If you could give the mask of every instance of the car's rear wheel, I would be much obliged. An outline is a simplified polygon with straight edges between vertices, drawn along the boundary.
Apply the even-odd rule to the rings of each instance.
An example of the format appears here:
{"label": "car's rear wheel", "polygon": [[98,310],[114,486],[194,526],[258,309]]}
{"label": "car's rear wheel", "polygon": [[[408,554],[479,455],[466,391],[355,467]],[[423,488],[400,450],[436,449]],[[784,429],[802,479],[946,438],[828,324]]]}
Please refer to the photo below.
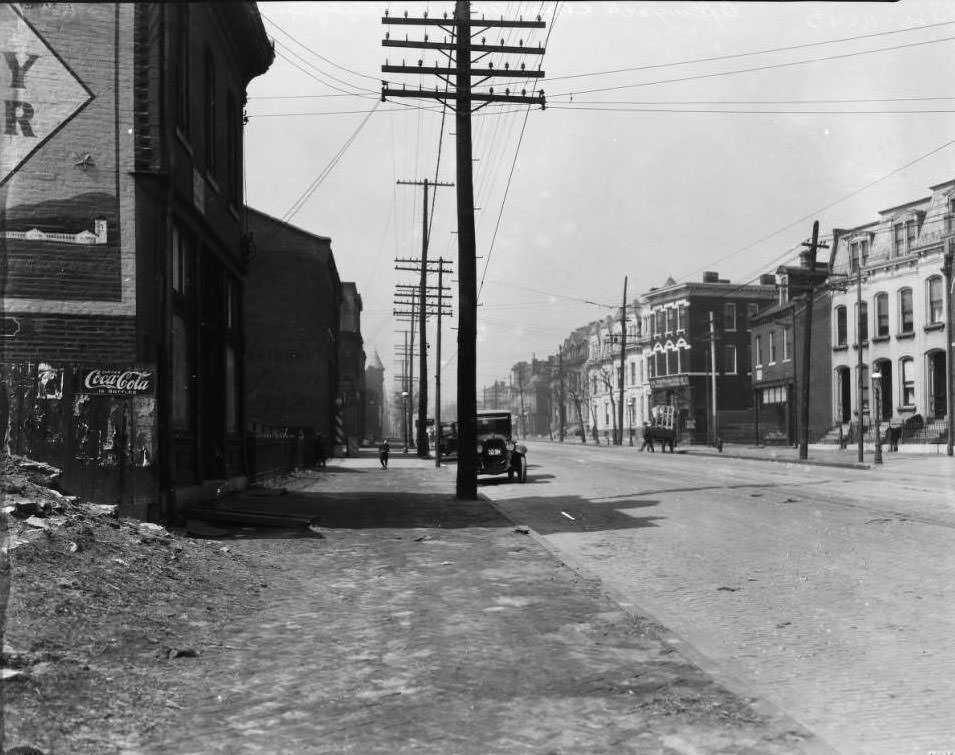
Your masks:
{"label": "car's rear wheel", "polygon": [[527,478],[527,471],[526,460],[524,457],[520,457],[516,463],[516,472],[518,480],[522,484],[526,482]]}

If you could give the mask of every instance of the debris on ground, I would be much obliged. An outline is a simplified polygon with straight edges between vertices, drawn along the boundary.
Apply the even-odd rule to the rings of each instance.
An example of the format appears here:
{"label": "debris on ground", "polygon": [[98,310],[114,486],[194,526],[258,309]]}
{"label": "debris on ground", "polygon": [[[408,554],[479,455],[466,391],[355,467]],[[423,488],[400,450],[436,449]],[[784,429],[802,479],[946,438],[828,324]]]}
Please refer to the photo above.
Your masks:
{"label": "debris on ground", "polygon": [[[94,752],[98,755],[127,752],[142,733],[173,720],[183,659],[194,658],[221,639],[222,629],[239,612],[250,610],[260,602],[263,566],[222,547],[222,540],[205,540],[202,533],[181,531],[120,516],[118,506],[81,500],[58,491],[59,470],[49,465],[13,456],[0,459],[0,571],[8,566],[10,591],[4,624],[0,669],[4,691],[4,729],[0,752]],[[216,537],[228,537],[232,530],[216,529]]]}

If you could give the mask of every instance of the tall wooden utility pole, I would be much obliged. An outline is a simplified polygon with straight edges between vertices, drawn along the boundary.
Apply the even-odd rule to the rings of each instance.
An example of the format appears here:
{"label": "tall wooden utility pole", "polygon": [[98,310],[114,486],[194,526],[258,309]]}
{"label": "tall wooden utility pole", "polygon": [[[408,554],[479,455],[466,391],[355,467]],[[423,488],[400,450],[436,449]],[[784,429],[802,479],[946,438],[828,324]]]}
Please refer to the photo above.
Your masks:
{"label": "tall wooden utility pole", "polygon": [[[419,349],[418,427],[416,435],[417,456],[425,458],[429,455],[428,440],[426,425],[428,396],[427,356],[426,339],[426,317],[420,317],[419,322],[419,341],[422,345]],[[428,206],[428,186],[443,187],[453,187],[452,183],[431,182],[427,178],[417,181],[398,180],[396,184],[403,185],[423,186],[422,252],[420,270],[419,312],[426,312],[427,278],[427,259],[429,239]]]}
{"label": "tall wooden utility pole", "polygon": [[439,77],[446,85],[443,90],[412,89],[392,87],[383,81],[382,100],[392,97],[409,97],[435,99],[456,111],[459,312],[458,317],[458,369],[457,392],[459,439],[456,496],[462,499],[477,499],[476,372],[477,288],[472,159],[471,116],[473,103],[479,103],[478,108],[494,102],[545,106],[544,92],[512,94],[508,88],[504,94],[472,91],[472,76],[480,77],[478,85],[496,77],[507,77],[518,80],[544,77],[543,71],[499,65],[472,69],[471,52],[479,53],[478,61],[489,54],[543,55],[544,46],[505,45],[503,38],[498,45],[471,42],[475,34],[492,29],[544,29],[544,21],[479,20],[470,18],[470,2],[457,0],[453,19],[428,18],[427,14],[417,18],[383,16],[382,24],[427,27],[437,27],[452,38],[441,41],[416,40],[394,40],[387,34],[382,46],[436,51],[445,56],[447,64],[426,66],[420,59],[417,66],[384,64],[381,72],[419,75],[431,74]]}
{"label": "tall wooden utility pole", "polygon": [[[416,323],[420,325],[421,337],[418,354],[419,359],[425,372],[419,376],[418,427],[414,436],[418,456],[426,455],[428,443],[426,427],[427,385],[427,367],[426,354],[422,358],[422,352],[426,352],[427,346],[424,324],[429,316],[446,314],[450,314],[450,309],[445,305],[448,295],[443,284],[437,287],[425,285],[423,307],[419,304],[421,289],[419,284],[397,284],[394,299],[393,315],[400,320],[410,320],[412,352],[409,356],[409,372],[413,377],[413,347]],[[396,270],[418,272],[425,269],[425,275],[436,271],[448,262],[443,260],[422,265],[415,259],[396,259]],[[414,402],[410,401],[407,413],[414,415]],[[413,387],[413,378],[409,377],[409,385]],[[412,387],[407,390],[413,395]],[[422,447],[426,451],[422,455]],[[424,399],[420,398],[423,391]]]}
{"label": "tall wooden utility pole", "polygon": [[623,292],[623,301],[621,313],[621,339],[618,404],[618,432],[615,441],[617,445],[623,445],[624,423],[624,393],[625,371],[626,348],[627,330],[626,332],[627,300],[627,291],[628,277],[625,276]]}
{"label": "tall wooden utility pole", "polygon": [[802,253],[803,267],[806,271],[805,284],[805,302],[802,365],[800,400],[800,435],[799,458],[805,461],[808,457],[809,427],[810,375],[811,345],[814,298],[814,287],[817,279],[816,264],[817,249],[829,247],[818,242],[819,222],[814,220],[811,242],[802,242],[808,249]]}
{"label": "tall wooden utility pole", "polygon": [[711,401],[712,423],[712,442],[714,446],[719,446],[718,434],[717,383],[716,336],[715,329],[714,314],[711,310],[709,313],[709,322],[711,361],[711,392],[712,396]]}
{"label": "tall wooden utility pole", "polygon": [[436,261],[438,268],[438,289],[437,293],[438,303],[436,337],[435,402],[435,440],[436,444],[435,455],[435,465],[439,468],[441,461],[441,451],[440,447],[441,435],[441,395],[442,341],[442,316],[445,311],[443,304],[447,295],[444,293],[443,276],[445,272],[445,265],[450,265],[449,261],[440,258]]}
{"label": "tall wooden utility pole", "polygon": [[566,429],[565,392],[563,364],[562,347],[562,343],[558,348],[558,376],[559,382],[558,389],[559,411],[558,409],[559,429],[559,442],[565,441]]}

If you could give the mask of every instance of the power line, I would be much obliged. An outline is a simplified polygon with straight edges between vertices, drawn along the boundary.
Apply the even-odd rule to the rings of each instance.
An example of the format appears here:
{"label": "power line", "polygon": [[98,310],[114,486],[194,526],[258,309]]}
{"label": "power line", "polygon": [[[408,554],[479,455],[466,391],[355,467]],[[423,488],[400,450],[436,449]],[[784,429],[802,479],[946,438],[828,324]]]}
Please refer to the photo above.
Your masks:
{"label": "power line", "polygon": [[590,77],[695,64],[704,63],[762,55],[861,40],[913,31],[920,31],[955,24],[955,20],[942,22],[920,26],[824,41],[799,44],[762,50],[692,59],[665,63],[644,65],[586,73],[547,77],[543,81],[548,82],[586,77]]}
{"label": "power line", "polygon": [[[275,51],[276,55],[287,62],[295,68],[321,84],[340,93],[366,97],[371,96],[366,92],[359,90],[355,92],[351,92],[328,82],[321,78],[312,71],[305,68],[294,60],[286,55],[276,47]],[[277,44],[287,50],[304,64],[313,67],[308,62],[303,59],[292,50],[277,40]]]}
{"label": "power line", "polygon": [[493,251],[505,205],[507,200],[509,190],[514,173],[519,152],[523,139],[530,110],[529,105],[526,110],[518,141],[505,187],[497,219],[492,237],[484,263],[484,268],[478,292],[478,299],[483,289],[484,281]]}
{"label": "power line", "polygon": [[380,103],[376,103],[367,113],[365,117],[356,128],[336,154],[316,178],[294,203],[281,219],[286,222],[290,221],[299,211],[335,167],[377,108]]}
{"label": "power line", "polygon": [[931,44],[952,41],[955,36],[951,36],[933,40],[929,40],[861,51],[819,57],[719,72],[704,73],[653,81],[628,84],[577,91],[571,90],[551,95],[553,97],[572,96],[576,94],[588,94],[632,88],[707,79],[746,73],[770,70],[861,56],[916,47]]}
{"label": "power line", "polygon": [[955,109],[923,109],[901,110],[793,110],[722,109],[710,108],[706,109],[672,108],[607,107],[579,107],[572,104],[567,105],[550,105],[549,109],[555,110],[594,112],[626,112],[676,114],[715,114],[738,115],[902,115],[947,114],[954,113]]}
{"label": "power line", "polygon": [[356,76],[378,82],[379,77],[362,73],[338,64],[326,57],[320,54],[300,41],[273,20],[264,14],[260,14],[264,20],[268,21],[273,26],[302,47],[318,58],[340,69]]}

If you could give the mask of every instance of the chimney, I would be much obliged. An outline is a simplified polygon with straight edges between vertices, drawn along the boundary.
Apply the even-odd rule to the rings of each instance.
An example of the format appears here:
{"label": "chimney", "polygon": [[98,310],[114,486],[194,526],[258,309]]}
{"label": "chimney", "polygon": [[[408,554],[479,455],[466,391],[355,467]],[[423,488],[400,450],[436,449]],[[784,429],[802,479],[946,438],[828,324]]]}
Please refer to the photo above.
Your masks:
{"label": "chimney", "polygon": [[719,276],[718,272],[714,271],[705,271],[703,274],[703,279],[702,279],[704,283],[715,283],[719,281]]}

